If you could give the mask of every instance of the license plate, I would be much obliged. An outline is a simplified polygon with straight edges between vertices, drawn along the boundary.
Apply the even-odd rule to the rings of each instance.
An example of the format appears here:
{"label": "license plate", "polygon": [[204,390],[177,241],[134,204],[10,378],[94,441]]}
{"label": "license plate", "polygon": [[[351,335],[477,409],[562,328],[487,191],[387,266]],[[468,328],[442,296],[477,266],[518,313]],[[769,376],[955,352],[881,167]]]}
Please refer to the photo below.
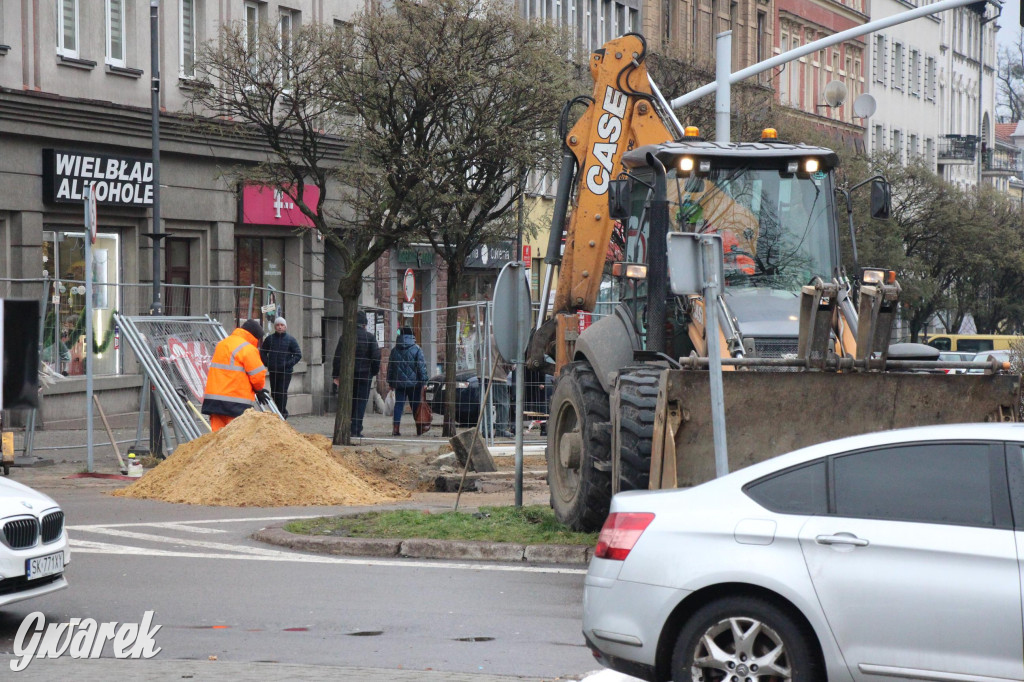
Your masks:
{"label": "license plate", "polygon": [[425,397],[427,401],[432,401],[434,397],[434,393],[432,391],[428,391],[425,393]]}
{"label": "license plate", "polygon": [[26,560],[26,575],[28,580],[30,580],[61,573],[64,567],[64,554],[62,551],[56,553]]}

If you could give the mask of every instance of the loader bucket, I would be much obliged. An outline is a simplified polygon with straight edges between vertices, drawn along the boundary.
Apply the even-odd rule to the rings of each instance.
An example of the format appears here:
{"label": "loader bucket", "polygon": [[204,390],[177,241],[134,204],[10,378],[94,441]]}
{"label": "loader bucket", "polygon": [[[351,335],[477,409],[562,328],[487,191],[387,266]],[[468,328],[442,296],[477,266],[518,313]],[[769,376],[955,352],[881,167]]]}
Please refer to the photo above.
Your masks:
{"label": "loader bucket", "polygon": [[[986,375],[956,375],[897,373],[747,372],[723,372],[729,472],[796,449],[845,436],[910,426],[993,421],[1019,421],[1020,376],[1004,374]],[[650,481],[650,489],[693,486],[716,477],[708,371],[693,370],[667,370],[661,373],[653,436]]]}

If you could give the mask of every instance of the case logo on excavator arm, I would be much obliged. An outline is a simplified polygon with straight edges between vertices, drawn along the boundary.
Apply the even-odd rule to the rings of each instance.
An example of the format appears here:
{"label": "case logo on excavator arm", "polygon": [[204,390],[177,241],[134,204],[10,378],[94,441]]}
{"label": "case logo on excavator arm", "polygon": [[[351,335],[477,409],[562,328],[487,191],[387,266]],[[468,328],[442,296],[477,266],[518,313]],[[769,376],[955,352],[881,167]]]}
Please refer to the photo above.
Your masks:
{"label": "case logo on excavator arm", "polygon": [[618,148],[618,143],[623,131],[623,119],[625,115],[628,99],[626,95],[612,87],[607,86],[602,107],[603,112],[598,121],[596,131],[599,141],[594,143],[591,155],[593,159],[592,165],[585,172],[587,187],[594,195],[606,194],[613,167],[613,160]]}

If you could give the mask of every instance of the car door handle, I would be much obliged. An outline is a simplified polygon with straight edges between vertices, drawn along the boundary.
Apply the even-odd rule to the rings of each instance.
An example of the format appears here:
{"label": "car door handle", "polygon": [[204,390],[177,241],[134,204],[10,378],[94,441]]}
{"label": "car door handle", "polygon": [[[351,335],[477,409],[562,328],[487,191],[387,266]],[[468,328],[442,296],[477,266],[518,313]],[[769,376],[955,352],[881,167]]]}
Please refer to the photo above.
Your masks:
{"label": "car door handle", "polygon": [[817,544],[828,545],[847,545],[860,547],[869,546],[869,540],[859,538],[852,534],[846,533],[840,533],[832,535],[819,535],[815,537]]}

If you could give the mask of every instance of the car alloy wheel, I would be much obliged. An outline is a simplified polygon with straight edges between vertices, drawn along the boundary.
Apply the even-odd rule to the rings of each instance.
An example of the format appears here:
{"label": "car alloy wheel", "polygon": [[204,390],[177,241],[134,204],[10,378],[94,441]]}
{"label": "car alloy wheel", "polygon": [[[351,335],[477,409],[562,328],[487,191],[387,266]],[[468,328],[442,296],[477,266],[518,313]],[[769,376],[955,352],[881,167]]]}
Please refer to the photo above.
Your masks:
{"label": "car alloy wheel", "polygon": [[819,665],[810,643],[811,635],[787,614],[770,603],[758,598],[732,597],[709,603],[696,611],[683,627],[675,648],[672,665],[676,682],[808,682],[821,679]]}

